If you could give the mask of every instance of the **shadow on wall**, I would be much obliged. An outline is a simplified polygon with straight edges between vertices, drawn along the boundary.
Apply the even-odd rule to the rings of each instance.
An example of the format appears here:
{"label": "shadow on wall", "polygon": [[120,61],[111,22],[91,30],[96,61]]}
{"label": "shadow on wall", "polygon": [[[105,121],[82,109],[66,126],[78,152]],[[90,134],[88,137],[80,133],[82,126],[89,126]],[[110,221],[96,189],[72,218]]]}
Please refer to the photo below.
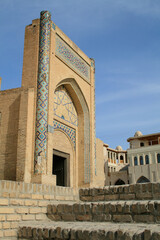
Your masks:
{"label": "shadow on wall", "polygon": [[9,111],[8,126],[6,138],[5,154],[4,173],[4,179],[7,180],[16,180],[16,172],[17,156],[17,152],[18,134],[18,128],[19,118],[20,100],[20,94],[15,101],[9,106]]}

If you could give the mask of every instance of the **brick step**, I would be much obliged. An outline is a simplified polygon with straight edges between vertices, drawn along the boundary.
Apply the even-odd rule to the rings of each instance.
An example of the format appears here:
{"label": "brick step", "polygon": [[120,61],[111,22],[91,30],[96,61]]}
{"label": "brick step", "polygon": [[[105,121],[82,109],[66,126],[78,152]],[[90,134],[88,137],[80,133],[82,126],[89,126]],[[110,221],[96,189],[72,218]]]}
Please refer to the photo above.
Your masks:
{"label": "brick step", "polygon": [[134,223],[132,222],[139,223],[160,223],[160,200],[156,201],[153,200],[149,201],[125,201],[99,202],[87,203],[65,204],[54,204],[48,205],[47,210],[47,214],[48,218],[54,221],[79,221],[102,222],[117,222]]}
{"label": "brick step", "polygon": [[47,222],[41,222],[37,223],[33,222],[28,222],[22,223],[19,229],[18,234],[19,239],[30,239],[35,240],[39,239],[52,240],[56,239],[61,240],[65,239],[66,240],[95,240],[135,240],[160,240],[160,225],[156,224],[122,224],[91,222],[57,222],[49,221]]}
{"label": "brick step", "polygon": [[160,183],[144,183],[142,184],[135,184],[116,186],[108,186],[101,188],[90,188],[80,189],[79,192],[79,196],[81,201],[87,201],[91,202],[96,201],[106,201],[125,200],[160,200]]}

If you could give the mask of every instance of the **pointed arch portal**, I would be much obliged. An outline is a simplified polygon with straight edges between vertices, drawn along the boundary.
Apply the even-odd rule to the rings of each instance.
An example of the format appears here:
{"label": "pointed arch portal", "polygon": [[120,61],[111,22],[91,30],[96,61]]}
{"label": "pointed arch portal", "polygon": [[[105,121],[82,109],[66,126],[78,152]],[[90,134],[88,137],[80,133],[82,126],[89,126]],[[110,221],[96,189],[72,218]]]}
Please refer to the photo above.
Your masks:
{"label": "pointed arch portal", "polygon": [[[82,164],[82,159],[79,158],[78,163],[78,170],[82,169],[82,165],[83,165],[83,169],[82,173],[84,171],[83,179],[79,180],[80,181],[86,183],[90,183],[90,120],[89,109],[87,103],[83,94],[79,86],[75,80],[76,79],[68,78],[63,80],[56,86],[56,90],[59,89],[61,90],[61,97],[63,97],[62,95],[64,94],[64,96],[68,105],[67,108],[71,110],[72,111],[68,111],[68,116],[72,114],[72,118],[68,118],[67,120],[76,125],[77,125],[78,129],[79,141],[78,139],[79,144],[78,147],[79,155],[81,155],[82,157],[82,153],[79,153],[83,151],[83,163]],[[67,89],[63,91],[67,91],[69,95],[68,100],[66,94],[62,92],[63,89]],[[73,100],[74,106],[71,104],[69,105],[69,97]],[[55,96],[59,99],[57,100],[61,100],[60,95]],[[77,111],[78,118],[76,121],[76,113]],[[65,117],[62,113],[62,119],[66,118]],[[74,108],[75,105],[75,111]],[[56,107],[58,106],[57,104]]]}

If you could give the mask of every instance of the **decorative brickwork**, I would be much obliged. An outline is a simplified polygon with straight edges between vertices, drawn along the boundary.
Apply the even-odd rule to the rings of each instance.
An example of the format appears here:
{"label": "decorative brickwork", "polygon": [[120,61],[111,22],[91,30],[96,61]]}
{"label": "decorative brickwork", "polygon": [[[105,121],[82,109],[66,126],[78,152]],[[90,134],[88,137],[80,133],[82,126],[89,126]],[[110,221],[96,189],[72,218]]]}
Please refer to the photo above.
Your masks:
{"label": "decorative brickwork", "polygon": [[54,130],[57,129],[64,131],[70,139],[73,145],[74,149],[76,149],[76,131],[73,129],[55,120],[53,121],[54,129]]}
{"label": "decorative brickwork", "polygon": [[89,82],[90,82],[90,68],[88,64],[76,53],[57,35],[56,38],[56,55],[61,58],[64,62],[68,64],[69,66],[70,67],[79,74],[86,80]]}
{"label": "decorative brickwork", "polygon": [[[94,159],[95,161],[94,160],[95,168],[95,175],[97,175],[97,169],[96,154],[96,112],[95,97],[95,86],[94,89],[94,138],[95,136],[94,145],[94,154],[95,154]],[[95,72],[95,61],[92,57],[91,60],[91,67],[93,68],[94,74]],[[94,80],[94,87],[95,85],[95,78]]]}
{"label": "decorative brickwork", "polygon": [[46,158],[47,140],[47,130],[48,108],[48,92],[49,70],[49,62],[50,40],[50,31],[51,27],[50,24],[51,20],[51,16],[49,12],[47,11],[42,11],[41,13],[40,24],[40,36],[39,57],[38,79],[37,86],[37,99],[36,120],[36,129],[35,150],[35,172],[38,173],[45,173]]}
{"label": "decorative brickwork", "polygon": [[68,122],[76,126],[78,125],[78,118],[76,110],[72,100],[69,95],[66,89],[62,86],[57,89],[56,90],[54,96],[54,114],[59,117]]}

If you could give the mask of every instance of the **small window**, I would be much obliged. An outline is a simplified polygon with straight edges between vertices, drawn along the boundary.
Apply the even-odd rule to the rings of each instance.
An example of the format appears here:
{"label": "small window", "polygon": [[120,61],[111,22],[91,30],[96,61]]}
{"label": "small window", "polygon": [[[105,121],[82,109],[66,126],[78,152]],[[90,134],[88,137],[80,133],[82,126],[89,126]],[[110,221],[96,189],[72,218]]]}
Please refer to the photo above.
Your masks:
{"label": "small window", "polygon": [[112,152],[111,154],[111,160],[112,158]]}
{"label": "small window", "polygon": [[109,151],[108,154],[108,159],[110,155],[109,156]]}
{"label": "small window", "polygon": [[142,143],[141,141],[140,146],[143,147],[144,145],[143,141]]}
{"label": "small window", "polygon": [[137,157],[134,157],[134,165],[137,166],[138,164],[138,162]]}
{"label": "small window", "polygon": [[140,156],[140,165],[143,165],[143,156]]}
{"label": "small window", "polygon": [[149,156],[147,154],[145,157],[145,161],[146,165],[149,164]]}
{"label": "small window", "polygon": [[158,152],[157,157],[157,163],[160,163],[160,154]]}

